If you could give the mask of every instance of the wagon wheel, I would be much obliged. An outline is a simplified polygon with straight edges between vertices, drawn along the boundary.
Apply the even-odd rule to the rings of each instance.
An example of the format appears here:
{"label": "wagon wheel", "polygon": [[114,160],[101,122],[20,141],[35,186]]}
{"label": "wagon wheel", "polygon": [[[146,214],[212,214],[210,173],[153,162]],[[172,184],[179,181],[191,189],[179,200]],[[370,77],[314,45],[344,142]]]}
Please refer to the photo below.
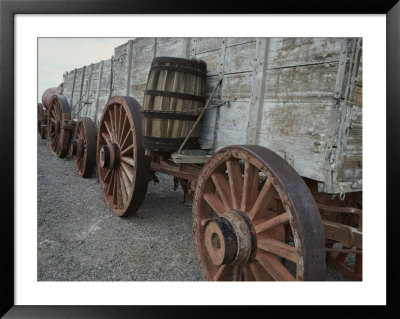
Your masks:
{"label": "wagon wheel", "polygon": [[228,146],[215,153],[203,168],[197,180],[193,205],[194,233],[198,256],[205,280],[255,280],[259,281],[320,280],[326,280],[325,245],[324,231],[316,204],[303,180],[287,162],[271,151],[259,146]]}
{"label": "wagon wheel", "polygon": [[94,125],[91,119],[86,117],[82,117],[78,119],[73,141],[71,139],[70,151],[70,155],[74,157],[78,175],[84,177],[91,177],[93,173],[94,168],[96,164],[96,145],[95,130]]}
{"label": "wagon wheel", "polygon": [[149,179],[150,165],[150,161],[145,155],[142,138],[142,131],[140,105],[132,97],[114,96],[108,102],[104,109],[100,120],[97,138],[97,163],[99,180],[103,196],[107,205],[116,216],[126,216],[136,212],[139,208],[144,199],[147,189]]}
{"label": "wagon wheel", "polygon": [[46,121],[44,108],[42,103],[37,103],[38,114],[37,115],[37,127],[39,135],[41,139],[45,139],[46,132],[47,131],[42,129],[42,125],[44,125]]}
{"label": "wagon wheel", "polygon": [[70,109],[67,101],[65,97],[61,95],[54,95],[51,102],[48,112],[47,131],[48,139],[48,143],[51,149],[58,157],[63,158],[68,154],[68,150],[69,142],[71,134],[71,130],[63,128],[63,120],[70,120]]}

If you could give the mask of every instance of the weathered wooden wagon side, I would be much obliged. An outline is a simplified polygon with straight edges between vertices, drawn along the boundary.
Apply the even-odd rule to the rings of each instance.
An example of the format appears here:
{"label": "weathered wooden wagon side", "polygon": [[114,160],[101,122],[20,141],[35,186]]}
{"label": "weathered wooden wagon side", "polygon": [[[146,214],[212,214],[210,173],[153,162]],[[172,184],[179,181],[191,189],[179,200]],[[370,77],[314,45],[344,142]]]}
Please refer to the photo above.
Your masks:
{"label": "weathered wooden wagon side", "polygon": [[[72,118],[90,118],[98,131],[96,152],[100,183],[105,201],[115,215],[120,216],[137,211],[144,198],[149,179],[157,180],[154,172],[170,174],[179,180],[187,195],[193,196],[194,234],[205,279],[214,280],[247,280],[321,280],[324,276],[325,252],[329,252],[331,262],[354,279],[361,279],[362,135],[362,38],[137,38],[115,48],[113,57],[109,60],[64,73],[64,95],[70,103]],[[143,100],[152,63],[156,57],[195,58],[207,62],[206,97],[211,99],[201,123],[198,150],[184,153],[159,149],[145,143],[142,136]],[[82,126],[82,131],[77,130],[71,145],[72,154],[82,156],[88,130]],[[295,274],[277,262],[276,255],[294,264]],[[349,268],[345,261],[349,253],[356,254],[355,267]],[[167,92],[166,99],[177,97]]]}
{"label": "weathered wooden wagon side", "polygon": [[219,77],[224,76],[214,104],[223,103],[220,107],[207,110],[201,124],[200,148],[217,150],[224,146],[234,144],[257,144],[271,149],[289,162],[301,176],[317,181],[319,191],[335,194],[362,191],[362,74],[361,39],[333,38],[145,38],[132,40],[116,48],[112,59],[72,71],[64,75],[64,94],[75,112],[72,117],[89,116],[97,124],[107,100],[112,95],[132,96],[142,105],[144,92],[152,59],[158,56],[165,56],[189,58],[194,57],[207,62],[207,95],[209,95]]}

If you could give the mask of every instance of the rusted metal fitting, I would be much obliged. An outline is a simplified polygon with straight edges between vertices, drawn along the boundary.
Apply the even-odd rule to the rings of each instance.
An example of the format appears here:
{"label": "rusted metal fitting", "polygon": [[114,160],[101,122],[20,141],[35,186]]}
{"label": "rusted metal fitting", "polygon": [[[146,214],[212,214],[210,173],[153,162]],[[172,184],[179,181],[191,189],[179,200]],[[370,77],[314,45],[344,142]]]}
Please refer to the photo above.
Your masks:
{"label": "rusted metal fitting", "polygon": [[117,145],[113,143],[110,144],[101,146],[99,159],[99,163],[101,168],[116,168],[120,163],[120,153],[119,149]]}
{"label": "rusted metal fitting", "polygon": [[238,210],[232,210],[234,211],[227,212],[222,215],[222,218],[228,220],[234,230],[238,242],[236,255],[233,264],[238,265],[245,265],[251,258],[254,253],[256,245],[256,237],[251,235],[252,224],[248,217],[245,214]]}

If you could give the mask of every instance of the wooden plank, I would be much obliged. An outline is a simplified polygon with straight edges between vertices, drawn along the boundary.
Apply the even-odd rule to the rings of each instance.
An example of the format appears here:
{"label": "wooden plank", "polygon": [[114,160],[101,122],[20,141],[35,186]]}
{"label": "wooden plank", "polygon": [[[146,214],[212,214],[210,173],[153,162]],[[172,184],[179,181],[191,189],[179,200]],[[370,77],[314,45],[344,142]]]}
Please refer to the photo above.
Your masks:
{"label": "wooden plank", "polygon": [[270,49],[268,65],[269,68],[278,68],[302,65],[322,63],[339,61],[339,54],[341,49],[342,39],[340,38],[270,38]]}
{"label": "wooden plank", "polygon": [[73,99],[74,92],[75,88],[76,77],[77,69],[74,69],[73,81],[71,95],[70,100],[70,104],[69,102],[70,107],[72,107]]}
{"label": "wooden plank", "polygon": [[265,89],[267,63],[268,59],[269,39],[261,38],[263,39],[257,39],[256,46],[256,53],[254,62],[255,66],[253,82],[253,87],[251,97],[250,107],[248,117],[247,133],[246,142],[249,144],[255,144],[260,127],[261,123],[261,116],[263,103],[264,99]]}
{"label": "wooden plank", "polygon": [[219,106],[219,128],[233,130],[237,130],[243,132],[247,131],[249,115],[251,111],[250,107],[251,107],[249,102],[240,102],[234,101],[236,102],[231,102],[229,107],[225,106]]}
{"label": "wooden plank", "polygon": [[170,40],[163,42],[162,42],[158,39],[157,51],[156,56],[162,56],[179,57],[183,57],[182,54],[184,46],[184,39],[182,38],[171,38]]}
{"label": "wooden plank", "polygon": [[80,92],[79,97],[78,104],[76,107],[75,113],[77,116],[75,117],[79,117],[82,110],[82,106],[83,90],[85,78],[86,72],[86,66],[83,67],[81,82],[80,85]]}
{"label": "wooden plank", "polygon": [[180,164],[181,163],[196,163],[200,164],[205,163],[210,159],[211,155],[191,155],[179,154],[175,153],[171,155],[171,157],[174,163]]}
{"label": "wooden plank", "polygon": [[221,38],[208,38],[203,37],[199,38],[196,38],[196,55],[200,53],[208,52],[214,50],[220,49],[221,47]]}
{"label": "wooden plank", "polygon": [[331,98],[326,98],[315,102],[264,102],[264,108],[261,120],[260,131],[257,138],[257,144],[267,147],[288,161],[297,171],[302,176],[312,178],[324,182],[326,165],[325,158],[326,143],[329,132],[328,124],[330,119],[332,104]]}
{"label": "wooden plank", "polygon": [[342,43],[341,50],[339,58],[339,64],[337,73],[335,86],[334,93],[334,99],[338,99],[342,96],[343,88],[344,77],[346,68],[346,64],[348,53],[349,39],[345,38],[342,41]]}
{"label": "wooden plank", "polygon": [[222,49],[217,49],[219,50],[215,50],[208,52],[201,53],[196,55],[196,58],[205,61],[207,64],[207,76],[213,76],[218,75],[221,59],[221,55]]}
{"label": "wooden plank", "polygon": [[134,47],[137,48],[148,47],[152,47],[154,40],[154,38],[150,37],[146,37],[144,38],[136,38],[132,41],[134,41]]}
{"label": "wooden plank", "polygon": [[146,87],[146,83],[143,84],[131,85],[130,94],[132,97],[139,101],[143,101],[144,95],[144,91]]}
{"label": "wooden plank", "polygon": [[222,83],[222,87],[221,91],[222,99],[230,100],[245,101],[250,101],[252,89],[253,79],[253,72],[245,72],[247,73],[242,73],[225,75]]}
{"label": "wooden plank", "polygon": [[353,95],[352,102],[359,106],[362,106],[362,86],[358,85],[356,85],[354,91]]}
{"label": "wooden plank", "polygon": [[246,72],[253,71],[254,67],[254,60],[256,53],[256,42],[248,42],[248,43],[227,47],[226,51],[225,64],[224,70],[225,74],[229,73],[233,73]]}
{"label": "wooden plank", "polygon": [[94,120],[94,124],[97,125],[98,125],[99,121],[98,123],[99,116],[98,118],[99,110],[99,106],[100,90],[102,74],[104,65],[104,61],[102,61],[100,62],[99,71],[99,80],[97,90],[97,95],[95,107],[95,115],[96,113]]}
{"label": "wooden plank", "polygon": [[131,83],[134,84],[142,84],[147,82],[148,75],[154,55],[153,47],[143,47],[139,48],[133,52],[132,62]]}
{"label": "wooden plank", "polygon": [[183,38],[182,51],[182,57],[186,58],[187,60],[190,56],[191,42],[191,38]]}
{"label": "wooden plank", "polygon": [[266,77],[266,87],[265,100],[280,102],[316,102],[321,100],[321,98],[327,97],[331,98],[335,86],[338,63],[320,64],[277,69],[268,69]]}
{"label": "wooden plank", "polygon": [[237,37],[233,38],[227,38],[227,47],[230,47],[236,45],[243,44],[251,42],[256,42],[257,38],[254,37],[250,38],[246,38]]}
{"label": "wooden plank", "polygon": [[220,128],[216,133],[216,142],[215,150],[217,150],[225,146],[239,144],[246,144],[246,131],[237,131],[239,130]]}
{"label": "wooden plank", "polygon": [[131,40],[129,40],[128,45],[128,52],[127,50],[128,57],[127,55],[128,63],[126,75],[127,80],[126,81],[126,94],[128,97],[130,93],[131,83],[132,64],[133,54],[133,41]]}

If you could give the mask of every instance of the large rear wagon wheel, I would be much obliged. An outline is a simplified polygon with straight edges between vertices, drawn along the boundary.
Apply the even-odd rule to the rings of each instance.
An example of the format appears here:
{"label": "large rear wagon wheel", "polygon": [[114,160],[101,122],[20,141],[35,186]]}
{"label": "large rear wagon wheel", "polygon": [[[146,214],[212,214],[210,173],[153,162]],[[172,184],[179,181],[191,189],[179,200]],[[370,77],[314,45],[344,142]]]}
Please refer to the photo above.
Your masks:
{"label": "large rear wagon wheel", "polygon": [[85,178],[87,177],[91,177],[96,164],[96,134],[95,130],[94,125],[91,119],[86,117],[82,117],[78,119],[78,120],[74,136],[70,144],[70,155],[74,156],[76,169],[77,169],[77,174]]}
{"label": "large rear wagon wheel", "polygon": [[135,213],[139,208],[144,199],[147,189],[149,179],[150,165],[150,160],[146,157],[142,139],[142,132],[140,106],[137,101],[130,97],[120,96],[114,96],[108,102],[103,112],[99,125],[97,139],[97,162],[99,181],[103,196],[108,207],[117,216],[126,216]]}
{"label": "large rear wagon wheel", "polygon": [[197,180],[193,205],[194,234],[197,252],[205,280],[224,281],[230,280],[263,281],[311,281],[321,281],[326,279],[325,246],[324,232],[319,213],[314,200],[303,180],[289,164],[272,151],[259,146],[249,145],[226,147],[215,153],[203,168]]}
{"label": "large rear wagon wheel", "polygon": [[69,105],[66,99],[63,95],[54,95],[51,102],[48,112],[47,130],[48,142],[50,148],[58,157],[63,158],[67,156],[69,147],[69,143],[71,135],[71,129],[64,129],[63,126],[64,120],[69,121],[71,118]]}

